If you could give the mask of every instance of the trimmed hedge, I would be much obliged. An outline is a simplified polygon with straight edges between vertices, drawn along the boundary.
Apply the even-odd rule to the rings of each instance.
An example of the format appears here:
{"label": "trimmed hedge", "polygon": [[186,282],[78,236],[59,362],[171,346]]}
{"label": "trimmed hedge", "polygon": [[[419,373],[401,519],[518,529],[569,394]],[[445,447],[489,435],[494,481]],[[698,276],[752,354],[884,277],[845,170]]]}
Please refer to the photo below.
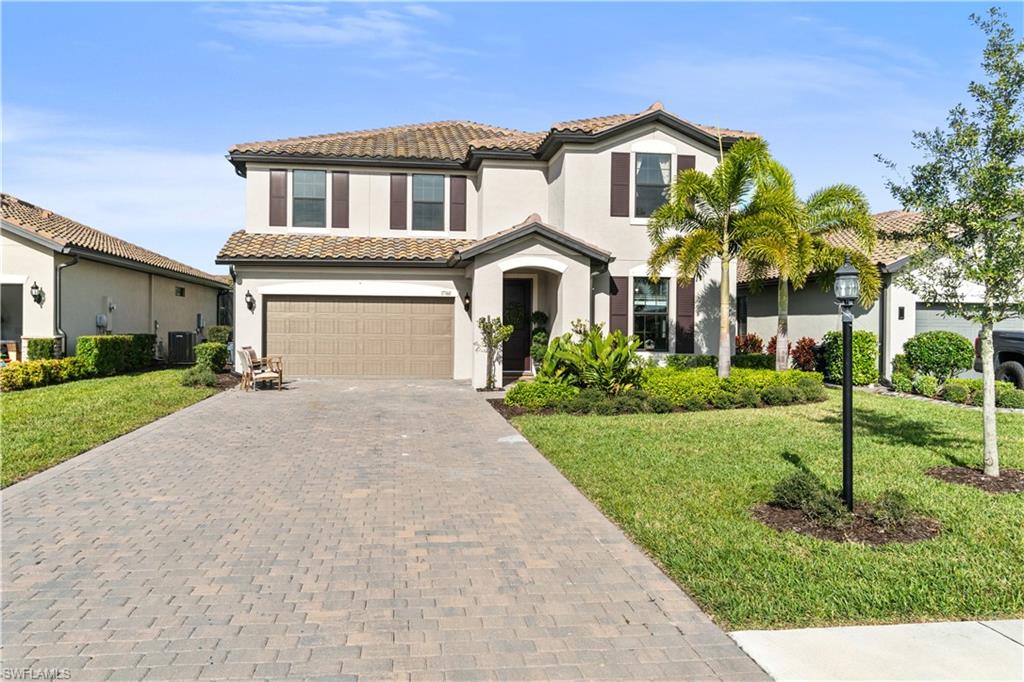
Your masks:
{"label": "trimmed hedge", "polygon": [[[734,368],[727,379],[719,379],[712,368],[698,368],[680,371],[667,368],[650,368],[645,371],[642,388],[650,396],[660,396],[670,401],[673,406],[688,409],[724,408],[742,406],[755,407],[758,403],[779,404],[824,399],[824,394],[822,374],[792,370],[778,371],[771,370]],[[776,387],[786,387],[788,391],[779,391]]]}
{"label": "trimmed hedge", "polygon": [[155,362],[155,353],[157,338],[155,334],[131,334],[132,341],[129,346],[127,365],[127,371],[134,371],[144,369],[152,366]]}
{"label": "trimmed hedge", "polygon": [[506,405],[523,407],[529,409],[542,409],[555,406],[560,403],[574,399],[580,392],[579,388],[568,384],[534,381],[526,382],[521,380],[511,387],[507,392],[504,399]]}
{"label": "trimmed hedge", "polygon": [[[852,384],[857,385],[865,385],[877,383],[879,377],[877,363],[878,343],[876,333],[858,330],[853,332],[852,344],[853,348],[853,369]],[[837,331],[830,331],[825,334],[822,343],[822,352],[824,360],[824,373],[827,380],[833,383],[841,383],[843,379],[842,364],[842,333]]]}
{"label": "trimmed hedge", "polygon": [[217,342],[205,342],[194,345],[195,361],[196,366],[204,367],[214,372],[223,372],[228,361],[229,357],[228,348],[226,344]]}
{"label": "trimmed hedge", "polygon": [[[983,401],[983,379],[963,379],[953,378],[944,384],[941,393],[942,399],[963,404],[981,406]],[[995,381],[996,407],[1024,408],[1024,390],[1017,389],[1012,383],[1003,381]]]}
{"label": "trimmed hedge", "polygon": [[972,342],[960,334],[946,331],[929,331],[911,337],[904,345],[904,351],[907,363],[914,373],[932,376],[942,384],[960,372],[973,367],[975,353]]}
{"label": "trimmed hedge", "polygon": [[55,356],[54,349],[54,339],[49,337],[43,338],[31,338],[27,339],[27,356],[29,360],[50,359]]}
{"label": "trimmed hedge", "polygon": [[696,355],[674,354],[667,357],[666,362],[668,367],[679,370],[700,367],[717,367],[717,356],[713,355]]}
{"label": "trimmed hedge", "polygon": [[760,369],[775,369],[775,355],[766,353],[741,353],[732,356],[731,361],[731,366],[737,368]]}
{"label": "trimmed hedge", "polygon": [[232,327],[228,325],[214,325],[207,328],[206,342],[213,342],[227,344],[230,340],[232,331]]}
{"label": "trimmed hedge", "polygon": [[153,364],[156,336],[152,334],[125,334],[119,335],[78,336],[75,354],[86,362],[96,376],[107,376],[145,369]]}
{"label": "trimmed hedge", "polygon": [[87,378],[94,376],[88,364],[77,356],[70,356],[60,359],[49,359],[33,360],[25,362],[15,362],[0,368],[0,390],[7,392],[22,390]]}

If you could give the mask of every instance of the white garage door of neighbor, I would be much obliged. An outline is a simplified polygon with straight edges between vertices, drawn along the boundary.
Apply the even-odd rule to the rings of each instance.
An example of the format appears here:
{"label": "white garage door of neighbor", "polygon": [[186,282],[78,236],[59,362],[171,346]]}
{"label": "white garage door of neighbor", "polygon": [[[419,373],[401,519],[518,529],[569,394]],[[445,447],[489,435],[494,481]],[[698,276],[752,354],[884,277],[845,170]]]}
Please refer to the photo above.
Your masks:
{"label": "white garage door of neighbor", "polygon": [[267,355],[282,355],[285,375],[304,376],[453,378],[453,344],[454,306],[451,298],[389,297],[332,297],[278,296],[266,298],[265,321],[265,345]]}
{"label": "white garage door of neighbor", "polygon": [[[959,317],[945,317],[946,306],[942,305],[930,305],[918,303],[916,311],[916,333],[939,330],[944,331],[951,331],[965,336],[973,343],[975,338],[980,331],[980,325]],[[1001,330],[1024,331],[1024,320],[1018,319],[1004,321],[996,325],[995,329]]]}

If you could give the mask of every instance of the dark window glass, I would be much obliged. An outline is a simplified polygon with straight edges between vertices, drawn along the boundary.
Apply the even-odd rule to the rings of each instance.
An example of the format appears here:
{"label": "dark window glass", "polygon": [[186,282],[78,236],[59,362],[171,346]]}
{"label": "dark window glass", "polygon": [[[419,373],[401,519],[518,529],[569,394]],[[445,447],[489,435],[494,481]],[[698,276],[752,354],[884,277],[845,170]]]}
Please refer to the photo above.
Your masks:
{"label": "dark window glass", "polygon": [[635,216],[644,218],[649,217],[659,207],[667,201],[671,172],[671,155],[666,154],[636,153],[635,183]]}
{"label": "dark window glass", "polygon": [[313,170],[294,170],[293,175],[293,227],[326,227],[326,172]]}
{"label": "dark window glass", "polygon": [[737,296],[736,302],[737,322],[737,335],[747,335],[747,296]]}
{"label": "dark window glass", "polygon": [[175,296],[178,297],[185,297],[185,288],[183,287],[175,287]]}
{"label": "dark window glass", "polygon": [[641,349],[651,351],[668,351],[668,317],[669,279],[661,278],[656,284],[645,278],[635,278],[633,289],[634,334],[641,340]]}
{"label": "dark window glass", "polygon": [[413,198],[412,229],[425,230],[444,230],[444,175],[413,175]]}

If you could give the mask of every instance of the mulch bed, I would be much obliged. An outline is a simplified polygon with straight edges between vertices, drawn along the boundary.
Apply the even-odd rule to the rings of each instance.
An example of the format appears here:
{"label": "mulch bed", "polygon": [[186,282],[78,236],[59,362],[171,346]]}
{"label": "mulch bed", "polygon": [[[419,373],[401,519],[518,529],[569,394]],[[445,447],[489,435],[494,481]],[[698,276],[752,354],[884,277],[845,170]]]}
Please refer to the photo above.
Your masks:
{"label": "mulch bed", "polygon": [[853,522],[845,528],[834,528],[822,527],[805,515],[801,510],[780,508],[769,504],[761,504],[753,508],[752,513],[755,519],[768,526],[780,531],[792,531],[818,538],[835,542],[847,542],[874,545],[882,545],[892,543],[911,543],[932,538],[938,535],[942,525],[935,519],[920,517],[915,517],[902,528],[888,528],[874,522],[871,518],[869,505],[855,505]]}
{"label": "mulch bed", "polygon": [[510,406],[505,404],[503,398],[496,398],[487,400],[496,411],[506,419],[526,414],[539,414],[543,415],[550,414],[554,414],[555,410],[551,409],[537,410],[532,410],[519,406]]}
{"label": "mulch bed", "polygon": [[217,381],[214,387],[221,392],[238,386],[240,382],[240,376],[231,372],[216,373]]}
{"label": "mulch bed", "polygon": [[946,482],[972,486],[987,492],[995,494],[1018,493],[1024,492],[1024,470],[1005,468],[1001,468],[999,478],[995,478],[985,475],[982,470],[963,466],[942,466],[929,469],[926,473],[932,477]]}

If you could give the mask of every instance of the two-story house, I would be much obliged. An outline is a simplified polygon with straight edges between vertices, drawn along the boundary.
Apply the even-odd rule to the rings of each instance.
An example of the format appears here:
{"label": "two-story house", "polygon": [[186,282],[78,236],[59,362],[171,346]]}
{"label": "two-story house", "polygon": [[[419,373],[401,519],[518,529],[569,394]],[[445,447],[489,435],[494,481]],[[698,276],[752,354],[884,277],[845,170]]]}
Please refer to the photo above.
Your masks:
{"label": "two-story house", "polygon": [[286,373],[297,375],[471,378],[475,387],[485,384],[486,363],[475,321],[484,316],[501,316],[516,327],[513,338],[504,345],[501,361],[504,372],[514,374],[529,370],[530,314],[545,311],[552,335],[566,333],[578,318],[637,335],[649,353],[715,353],[718,345],[718,269],[694,281],[680,282],[669,267],[656,284],[647,279],[647,216],[666,199],[669,184],[680,169],[712,170],[718,162],[720,133],[726,149],[737,139],[755,134],[692,124],[655,105],[642,112],[557,123],[545,132],[526,132],[460,120],[242,144],[232,147],[228,157],[247,186],[246,228],[230,236],[217,261],[232,266],[236,284],[236,342],[266,354],[284,355]]}

